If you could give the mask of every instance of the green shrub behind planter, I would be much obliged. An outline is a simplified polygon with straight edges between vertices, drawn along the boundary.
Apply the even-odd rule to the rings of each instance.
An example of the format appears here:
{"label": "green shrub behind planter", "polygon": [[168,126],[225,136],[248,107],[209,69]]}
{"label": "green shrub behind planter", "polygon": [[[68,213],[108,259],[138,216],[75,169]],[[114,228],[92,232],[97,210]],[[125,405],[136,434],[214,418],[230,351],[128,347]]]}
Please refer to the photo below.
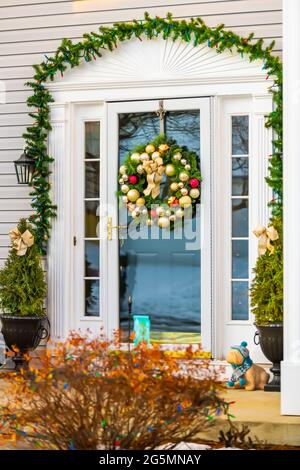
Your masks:
{"label": "green shrub behind planter", "polygon": [[[0,307],[3,313],[12,316],[40,316],[44,315],[44,300],[46,295],[47,289],[44,272],[41,264],[41,260],[37,244],[35,243],[28,248],[26,254],[22,256],[18,256],[16,248],[13,245],[10,249],[9,254],[4,267],[0,272]],[[25,219],[21,219],[18,225],[19,232],[22,234],[28,229],[34,236],[34,231]]]}
{"label": "green shrub behind planter", "polygon": [[274,218],[271,223],[277,230],[280,238],[273,243],[275,250],[273,255],[268,250],[265,254],[258,257],[254,271],[255,277],[252,283],[250,291],[251,295],[251,303],[257,324],[276,323],[283,321],[283,257],[282,234],[282,222],[279,218]]}

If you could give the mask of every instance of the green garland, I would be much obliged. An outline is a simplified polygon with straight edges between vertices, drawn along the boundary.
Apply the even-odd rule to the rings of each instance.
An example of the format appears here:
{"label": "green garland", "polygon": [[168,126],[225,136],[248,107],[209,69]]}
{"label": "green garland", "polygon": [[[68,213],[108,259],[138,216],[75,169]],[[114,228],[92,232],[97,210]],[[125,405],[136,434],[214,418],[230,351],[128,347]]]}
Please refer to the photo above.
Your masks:
{"label": "green garland", "polygon": [[83,35],[83,41],[74,44],[68,39],[64,39],[53,57],[48,58],[39,65],[34,65],[35,74],[32,81],[25,83],[34,91],[27,101],[28,106],[36,109],[29,114],[34,120],[33,124],[27,128],[27,132],[23,134],[26,142],[25,150],[28,155],[35,159],[35,172],[32,183],[33,189],[31,193],[34,214],[30,216],[30,221],[35,227],[37,242],[41,252],[45,254],[51,227],[50,219],[56,215],[56,208],[51,201],[49,177],[51,173],[50,166],[53,160],[47,151],[47,136],[51,128],[49,115],[50,111],[50,103],[54,101],[44,84],[48,80],[53,80],[58,72],[62,75],[66,69],[75,67],[81,64],[83,60],[89,62],[101,56],[103,50],[112,50],[118,47],[118,43],[134,38],[141,40],[154,38],[160,36],[164,39],[181,40],[188,43],[192,42],[195,47],[201,44],[206,43],[218,53],[228,50],[236,50],[242,57],[245,53],[251,62],[259,59],[263,61],[267,79],[271,75],[275,85],[269,88],[273,98],[275,109],[269,115],[266,125],[274,130],[273,151],[269,164],[269,176],[266,181],[273,190],[274,198],[270,203],[273,216],[281,216],[282,210],[282,65],[279,58],[270,54],[274,46],[274,41],[267,47],[263,47],[263,40],[253,41],[253,33],[244,38],[224,29],[224,25],[220,25],[215,28],[208,27],[201,18],[188,20],[174,20],[170,12],[165,19],[157,17],[152,18],[146,13],[143,21],[134,20],[130,23],[117,23],[110,27],[100,27],[98,33],[93,32]]}

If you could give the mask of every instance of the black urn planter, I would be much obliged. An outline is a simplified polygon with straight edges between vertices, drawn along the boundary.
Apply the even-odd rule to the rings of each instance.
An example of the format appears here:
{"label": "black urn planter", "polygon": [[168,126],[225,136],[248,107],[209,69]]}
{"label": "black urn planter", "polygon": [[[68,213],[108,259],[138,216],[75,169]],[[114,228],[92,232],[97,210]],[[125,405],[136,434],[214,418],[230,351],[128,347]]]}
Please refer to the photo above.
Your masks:
{"label": "black urn planter", "polygon": [[[273,324],[255,325],[258,331],[255,334],[254,340],[255,344],[260,344],[262,351],[268,360],[270,360],[273,364],[270,370],[273,374],[273,378],[271,382],[265,385],[264,390],[267,391],[280,391],[280,364],[283,359],[283,323],[275,323]],[[259,343],[256,339],[258,335],[259,339]]]}
{"label": "black urn planter", "polygon": [[[15,369],[17,370],[28,367],[28,359],[26,356],[29,352],[37,348],[40,343],[43,339],[49,340],[49,321],[46,316],[36,317],[32,317],[10,316],[4,314],[0,316],[2,326],[1,331],[7,348],[16,353],[12,358],[15,365]],[[17,351],[13,351],[15,347]]]}

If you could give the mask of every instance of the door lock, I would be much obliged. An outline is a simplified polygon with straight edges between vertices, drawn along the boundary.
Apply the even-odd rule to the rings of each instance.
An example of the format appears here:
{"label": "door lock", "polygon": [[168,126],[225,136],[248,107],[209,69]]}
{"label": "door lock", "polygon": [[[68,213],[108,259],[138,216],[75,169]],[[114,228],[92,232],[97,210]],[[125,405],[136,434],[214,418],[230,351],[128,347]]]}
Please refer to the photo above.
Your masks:
{"label": "door lock", "polygon": [[107,220],[107,238],[110,242],[112,239],[112,229],[123,229],[127,228],[127,225],[119,225],[113,226],[112,223],[112,217],[108,217]]}

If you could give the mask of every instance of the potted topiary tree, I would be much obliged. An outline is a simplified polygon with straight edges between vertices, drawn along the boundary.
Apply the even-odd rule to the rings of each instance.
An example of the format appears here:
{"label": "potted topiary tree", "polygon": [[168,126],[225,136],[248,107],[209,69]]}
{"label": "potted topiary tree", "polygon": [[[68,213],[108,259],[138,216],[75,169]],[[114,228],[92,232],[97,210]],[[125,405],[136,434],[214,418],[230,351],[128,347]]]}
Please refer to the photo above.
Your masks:
{"label": "potted topiary tree", "polygon": [[12,244],[4,267],[0,272],[0,307],[3,313],[0,316],[2,327],[1,331],[3,335],[7,348],[14,352],[13,360],[15,364],[15,368],[25,367],[28,363],[28,352],[35,349],[39,344],[42,339],[48,338],[49,334],[46,324],[47,318],[44,307],[44,302],[47,290],[44,273],[38,247],[35,243],[34,231],[25,219],[21,219],[17,227],[10,232]]}
{"label": "potted topiary tree", "polygon": [[[255,325],[257,328],[254,341],[258,337],[261,348],[264,354],[273,364],[272,368],[270,369],[273,374],[273,379],[269,384],[265,385],[265,391],[280,391],[280,363],[283,359],[283,255],[282,232],[282,220],[274,217],[267,230],[263,234],[255,233],[259,237],[263,237],[259,242],[259,246],[261,251],[256,263],[254,270],[255,276],[250,289],[252,310],[255,316]],[[277,234],[270,238],[270,233]]]}

